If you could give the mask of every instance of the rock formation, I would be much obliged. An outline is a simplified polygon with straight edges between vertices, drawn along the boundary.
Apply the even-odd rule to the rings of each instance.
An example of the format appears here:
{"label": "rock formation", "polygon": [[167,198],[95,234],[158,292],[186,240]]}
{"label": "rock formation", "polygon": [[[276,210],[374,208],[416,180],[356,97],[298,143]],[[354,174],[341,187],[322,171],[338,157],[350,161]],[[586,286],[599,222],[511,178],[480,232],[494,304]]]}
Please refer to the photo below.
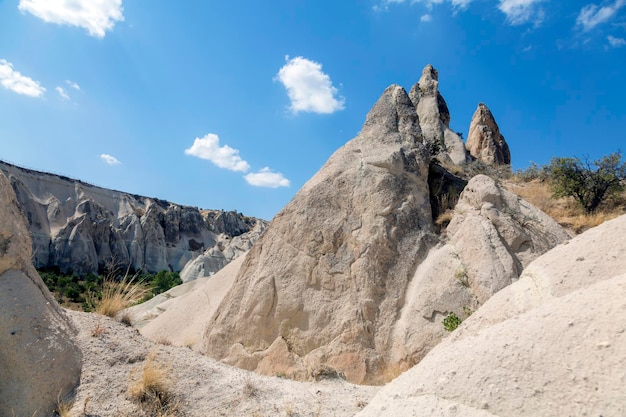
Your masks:
{"label": "rock formation", "polygon": [[511,165],[511,157],[509,148],[491,112],[487,106],[480,102],[471,121],[466,147],[471,156],[489,165]]}
{"label": "rock formation", "polygon": [[494,180],[484,175],[478,175],[470,181],[461,195],[447,230],[447,241],[430,251],[428,256],[418,267],[409,285],[400,317],[394,328],[393,343],[390,362],[402,369],[416,363],[446,335],[442,322],[445,316],[451,311],[463,318],[483,304],[494,294],[517,280],[524,267],[537,257],[555,246],[568,240],[570,236],[554,220],[524,200],[498,186]]}
{"label": "rock formation", "polygon": [[416,112],[404,89],[394,85],[387,89],[370,112],[360,134],[337,151],[314,177],[308,181],[285,208],[279,212],[247,256],[230,291],[224,299],[206,332],[206,350],[210,355],[241,367],[271,374],[281,372],[296,377],[325,366],[340,369],[351,381],[368,382],[384,365],[384,354],[389,348],[390,335],[408,281],[416,265],[426,254],[425,238],[430,234],[432,223],[427,184],[428,158],[424,149]]}
{"label": "rock formation", "polygon": [[75,331],[63,312],[49,292],[31,264],[31,243],[27,226],[22,214],[17,206],[15,195],[6,176],[0,171],[0,269],[0,416],[51,416],[58,399],[63,399],[78,384],[81,370],[81,353],[73,341]]}
{"label": "rock formation", "polygon": [[626,360],[626,311],[623,304],[626,297],[626,241],[623,237],[626,232],[626,215],[587,231],[538,258],[527,267],[518,281],[496,294],[453,333],[430,352],[420,363],[385,387],[358,416],[402,415],[425,416],[539,416],[570,415],[619,416],[626,415],[626,402],[623,392],[626,371],[623,365]]}
{"label": "rock formation", "polygon": [[143,269],[151,273],[166,270],[181,271],[188,262],[222,242],[214,251],[213,255],[221,259],[207,265],[203,273],[209,275],[241,252],[236,250],[228,252],[224,242],[231,238],[241,235],[239,244],[245,246],[248,238],[255,239],[259,232],[253,232],[251,236],[246,235],[261,220],[247,218],[238,213],[206,210],[202,212],[194,207],[181,206],[161,200],[138,196],[93,186],[83,182],[56,175],[33,171],[0,162],[0,169],[9,177],[21,208],[26,214],[33,241],[34,263],[36,267],[57,267],[63,272],[74,272],[81,275],[91,272],[96,273],[111,262],[124,267],[129,265],[136,270]]}
{"label": "rock formation", "polygon": [[436,145],[440,151],[437,156],[443,163],[450,162],[457,165],[463,164],[467,162],[467,156],[465,148],[461,138],[453,131],[449,128],[450,118],[450,114],[446,103],[443,97],[438,90],[438,71],[428,64],[423,70],[420,80],[412,88],[409,95],[416,109],[419,118],[419,122],[425,142]]}

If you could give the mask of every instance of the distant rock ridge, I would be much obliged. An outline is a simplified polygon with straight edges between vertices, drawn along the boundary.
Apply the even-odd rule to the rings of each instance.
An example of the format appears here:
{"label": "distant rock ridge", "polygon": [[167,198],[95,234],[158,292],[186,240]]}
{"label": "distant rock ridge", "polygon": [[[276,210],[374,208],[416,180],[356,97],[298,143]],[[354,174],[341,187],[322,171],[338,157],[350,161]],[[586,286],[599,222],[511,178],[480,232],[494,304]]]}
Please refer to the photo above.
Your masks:
{"label": "distant rock ridge", "polygon": [[501,133],[493,115],[487,106],[480,102],[472,118],[466,145],[467,150],[472,157],[489,165],[511,165],[511,156],[508,144]]}
{"label": "distant rock ridge", "polygon": [[[65,177],[22,168],[0,161],[0,170],[7,175],[15,192],[19,206],[26,215],[33,242],[33,262],[36,267],[57,267],[63,272],[72,272],[82,275],[91,272],[96,273],[109,263],[151,272],[163,270],[181,271],[187,263],[227,238],[241,236],[240,240],[246,240],[246,234],[253,230],[255,225],[263,220],[246,217],[238,213],[212,210],[200,210],[194,207],[183,206],[165,201],[102,188]],[[258,229],[251,238],[258,237]]]}

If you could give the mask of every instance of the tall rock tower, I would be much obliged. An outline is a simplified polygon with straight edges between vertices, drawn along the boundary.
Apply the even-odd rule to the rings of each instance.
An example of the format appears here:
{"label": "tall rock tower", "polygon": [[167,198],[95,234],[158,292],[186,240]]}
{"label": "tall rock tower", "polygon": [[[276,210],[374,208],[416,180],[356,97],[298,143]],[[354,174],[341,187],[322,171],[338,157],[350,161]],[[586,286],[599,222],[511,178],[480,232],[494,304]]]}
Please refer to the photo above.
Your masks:
{"label": "tall rock tower", "polygon": [[495,119],[487,106],[480,102],[471,121],[469,133],[467,140],[466,147],[471,156],[489,165],[509,165],[511,162],[511,157],[509,147],[500,131]]}

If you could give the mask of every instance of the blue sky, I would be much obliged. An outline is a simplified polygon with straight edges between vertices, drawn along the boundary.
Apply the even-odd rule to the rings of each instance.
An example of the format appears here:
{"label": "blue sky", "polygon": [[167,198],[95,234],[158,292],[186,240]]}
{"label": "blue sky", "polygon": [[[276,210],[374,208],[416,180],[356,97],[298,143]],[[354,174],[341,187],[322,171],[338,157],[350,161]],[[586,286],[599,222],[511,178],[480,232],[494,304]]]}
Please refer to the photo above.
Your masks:
{"label": "blue sky", "polygon": [[368,111],[388,85],[396,83],[408,90],[420,77],[422,68],[429,63],[439,69],[440,89],[451,110],[451,127],[466,136],[471,118],[479,101],[490,107],[510,147],[514,169],[527,167],[530,162],[546,163],[554,156],[588,156],[593,159],[623,148],[626,126],[626,0],[594,1],[516,0],[431,0],[253,1],[43,0],[0,0],[0,159],[34,169],[55,172],[101,186],[205,208],[234,210],[270,220],[323,164],[334,151],[358,133]]}

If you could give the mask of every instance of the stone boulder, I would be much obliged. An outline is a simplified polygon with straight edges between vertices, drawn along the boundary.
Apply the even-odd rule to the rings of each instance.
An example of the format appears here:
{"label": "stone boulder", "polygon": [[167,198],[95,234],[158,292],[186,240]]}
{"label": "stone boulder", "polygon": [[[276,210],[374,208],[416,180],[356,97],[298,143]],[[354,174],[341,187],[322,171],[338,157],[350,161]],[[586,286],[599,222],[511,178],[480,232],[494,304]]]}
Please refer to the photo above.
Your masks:
{"label": "stone boulder", "polygon": [[239,367],[273,375],[278,373],[297,378],[305,378],[328,369],[343,373],[349,381],[364,383],[380,382],[393,325],[397,318],[408,282],[418,264],[427,253],[427,238],[432,235],[432,222],[427,181],[429,156],[424,148],[416,111],[404,89],[394,84],[387,89],[369,113],[360,134],[333,154],[321,170],[305,184],[288,205],[278,213],[246,257],[233,285],[210,322],[205,334],[206,350],[209,355]]}
{"label": "stone boulder", "polygon": [[36,272],[31,262],[31,242],[26,222],[17,205],[15,194],[6,176],[0,171],[0,268],[0,376],[0,416],[52,416],[58,400],[65,398],[79,382],[82,362],[80,350],[74,342],[75,330]]}
{"label": "stone boulder", "polygon": [[429,64],[423,70],[422,75],[418,83],[413,86],[409,94],[419,117],[419,122],[425,142],[434,144],[441,149],[437,157],[444,163],[452,163],[458,165],[463,164],[467,162],[467,154],[462,140],[458,134],[451,130],[449,126],[450,120],[450,114],[446,103],[438,88],[438,71]]}
{"label": "stone boulder", "polygon": [[465,147],[472,157],[488,165],[511,165],[511,157],[509,147],[500,131],[493,115],[487,106],[480,102],[470,122],[470,129]]}
{"label": "stone boulder", "polygon": [[626,273],[626,241],[623,237],[626,232],[626,215],[592,229],[553,249],[529,264],[518,281],[496,294],[427,355],[420,363],[383,388],[358,417],[387,415],[410,416],[528,416],[581,415],[613,417],[626,415],[626,400],[623,393],[626,370],[623,365],[626,360]]}
{"label": "stone boulder", "polygon": [[400,317],[394,328],[393,345],[389,362],[404,370],[418,362],[447,335],[442,323],[444,318],[452,311],[462,319],[483,304],[492,296],[518,279],[524,267],[537,257],[570,238],[563,228],[550,217],[524,200],[499,186],[493,179],[484,175],[478,175],[470,180],[459,198],[451,221],[447,228],[447,242],[432,249],[425,260],[418,267],[409,285]]}

